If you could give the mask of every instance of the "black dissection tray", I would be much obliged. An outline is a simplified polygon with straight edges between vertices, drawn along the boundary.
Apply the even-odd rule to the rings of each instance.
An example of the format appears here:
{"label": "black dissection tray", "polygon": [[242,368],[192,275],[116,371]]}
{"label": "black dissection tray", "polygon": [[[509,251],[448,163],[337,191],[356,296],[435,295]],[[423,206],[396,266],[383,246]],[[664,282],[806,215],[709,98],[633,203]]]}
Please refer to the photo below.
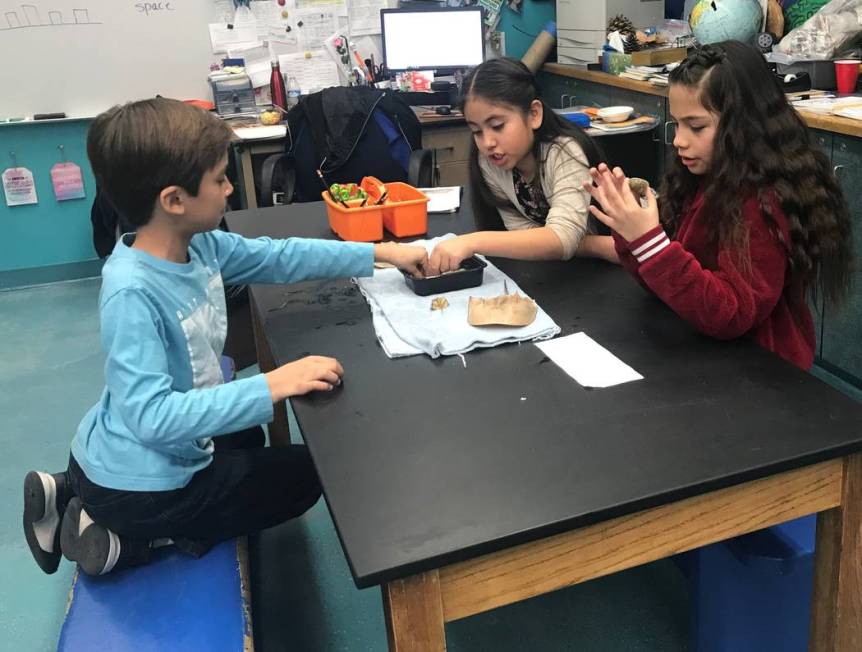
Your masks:
{"label": "black dissection tray", "polygon": [[487,264],[475,255],[462,261],[460,270],[433,277],[423,278],[416,278],[403,271],[406,284],[411,288],[416,295],[423,296],[434,294],[440,294],[481,285],[483,281],[483,272]]}

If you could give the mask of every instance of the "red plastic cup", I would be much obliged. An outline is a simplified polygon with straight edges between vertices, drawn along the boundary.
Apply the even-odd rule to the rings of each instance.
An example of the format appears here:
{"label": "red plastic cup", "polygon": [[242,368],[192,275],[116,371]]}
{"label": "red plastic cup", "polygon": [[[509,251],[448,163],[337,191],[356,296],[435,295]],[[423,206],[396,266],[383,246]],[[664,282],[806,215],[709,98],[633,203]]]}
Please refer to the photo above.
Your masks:
{"label": "red plastic cup", "polygon": [[847,94],[855,92],[858,79],[860,60],[837,60],[834,62],[838,94]]}

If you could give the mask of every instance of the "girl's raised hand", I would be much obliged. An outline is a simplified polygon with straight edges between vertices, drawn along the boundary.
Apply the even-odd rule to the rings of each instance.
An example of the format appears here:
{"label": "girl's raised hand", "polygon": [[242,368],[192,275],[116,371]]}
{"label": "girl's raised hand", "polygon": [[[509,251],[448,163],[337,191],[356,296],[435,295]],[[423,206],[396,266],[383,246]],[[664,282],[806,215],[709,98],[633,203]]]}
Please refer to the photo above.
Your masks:
{"label": "girl's raised hand", "polygon": [[602,210],[592,204],[589,209],[594,216],[615,231],[628,242],[632,242],[652,229],[659,225],[659,213],[656,199],[652,192],[647,192],[646,207],[642,207],[639,200],[629,188],[628,181],[623,171],[617,167],[612,170],[602,162],[598,168],[590,168],[591,182],[585,182],[584,186],[602,207]]}

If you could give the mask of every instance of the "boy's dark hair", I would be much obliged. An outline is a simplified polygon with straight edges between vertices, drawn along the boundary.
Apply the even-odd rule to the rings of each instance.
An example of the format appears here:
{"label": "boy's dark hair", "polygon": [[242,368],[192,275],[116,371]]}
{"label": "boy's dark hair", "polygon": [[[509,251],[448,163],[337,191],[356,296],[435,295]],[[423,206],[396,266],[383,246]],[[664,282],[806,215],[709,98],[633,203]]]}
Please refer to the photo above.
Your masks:
{"label": "boy's dark hair", "polygon": [[99,115],[90,126],[87,141],[87,153],[99,188],[132,227],[141,227],[150,221],[159,193],[168,186],[177,185],[193,196],[197,195],[203,175],[217,165],[226,153],[232,132],[219,118],[197,107],[173,99],[155,98],[114,107]]}
{"label": "boy's dark hair", "polygon": [[696,90],[702,107],[719,115],[713,148],[711,167],[705,177],[694,176],[675,156],[661,187],[661,218],[671,232],[675,232],[687,206],[703,183],[711,233],[719,245],[736,253],[743,270],[749,270],[748,231],[742,215],[742,203],[754,195],[758,197],[766,219],[772,221],[769,198],[773,192],[788,220],[791,241],[786,244],[789,261],[787,284],[798,281],[815,296],[821,291],[828,300],[838,301],[848,293],[852,274],[852,239],[849,209],[827,157],[811,143],[809,130],[798,114],[788,103],[782,88],[760,52],[751,46],[737,41],[727,41],[701,47],[690,54],[669,76],[670,85],[682,85]]}
{"label": "boy's dark hair", "polygon": [[[577,126],[555,113],[540,97],[540,91],[534,75],[522,61],[511,58],[496,58],[485,62],[474,68],[464,81],[461,102],[461,110],[471,97],[477,97],[491,103],[510,107],[527,115],[534,100],[542,101],[543,113],[542,125],[533,133],[535,137],[532,152],[538,164],[533,184],[540,188],[542,172],[541,144],[552,142],[560,136],[568,136],[574,139],[582,149],[590,166],[595,166],[604,159],[594,141]],[[469,160],[471,195],[477,227],[481,230],[505,230],[498,208],[514,208],[509,201],[495,196],[486,183],[479,166],[478,149],[473,138]]]}

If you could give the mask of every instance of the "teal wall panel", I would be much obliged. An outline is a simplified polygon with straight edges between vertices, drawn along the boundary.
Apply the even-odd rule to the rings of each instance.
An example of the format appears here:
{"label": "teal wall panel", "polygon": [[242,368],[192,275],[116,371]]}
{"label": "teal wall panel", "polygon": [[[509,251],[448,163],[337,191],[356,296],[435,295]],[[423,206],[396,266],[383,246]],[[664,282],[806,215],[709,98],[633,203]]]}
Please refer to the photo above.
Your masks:
{"label": "teal wall panel", "polygon": [[[92,243],[92,233],[89,218],[91,206],[95,191],[95,182],[86,157],[86,132],[90,121],[81,120],[0,126],[0,171],[12,166],[10,152],[14,152],[18,165],[27,168],[33,173],[39,204],[10,207],[6,205],[4,194],[0,198],[0,272],[91,261],[97,258]],[[62,160],[58,145],[63,145],[66,160],[76,163],[82,168],[86,197],[59,202],[55,199],[50,177],[50,168]]]}
{"label": "teal wall panel", "polygon": [[520,14],[503,5],[501,16],[497,29],[505,33],[505,47],[507,56],[519,58],[526,52],[547,21],[555,21],[555,12],[556,6],[554,0],[523,0]]}

